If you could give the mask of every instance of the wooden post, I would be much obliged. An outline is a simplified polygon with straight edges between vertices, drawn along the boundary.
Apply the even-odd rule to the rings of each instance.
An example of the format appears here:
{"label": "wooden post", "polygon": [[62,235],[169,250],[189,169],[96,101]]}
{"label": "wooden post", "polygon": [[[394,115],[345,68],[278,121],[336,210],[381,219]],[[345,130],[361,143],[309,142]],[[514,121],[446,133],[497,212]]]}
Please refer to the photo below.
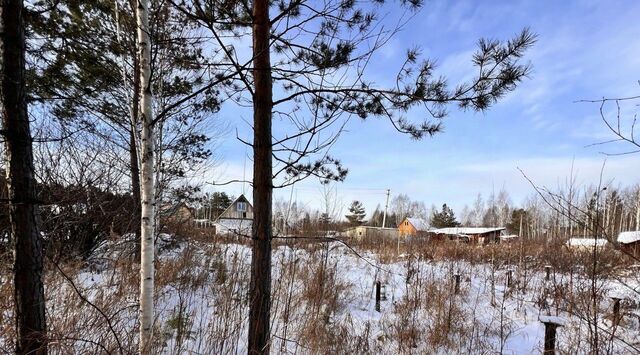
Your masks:
{"label": "wooden post", "polygon": [[460,274],[455,274],[454,277],[454,290],[455,294],[458,294],[460,289]]}
{"label": "wooden post", "polygon": [[508,270],[507,273],[507,286],[509,289],[512,285],[512,276],[513,270]]}
{"label": "wooden post", "polygon": [[557,327],[564,325],[564,320],[558,317],[548,316],[540,316],[540,320],[545,326],[545,331],[544,348],[543,355],[556,355],[555,347],[556,349],[556,333]]}
{"label": "wooden post", "polygon": [[376,297],[375,310],[379,313],[381,309],[380,305],[381,297],[381,285],[380,281],[377,281],[376,284]]}
{"label": "wooden post", "polygon": [[545,265],[545,270],[546,274],[545,278],[548,282],[550,280],[551,270],[552,266],[548,265]]}
{"label": "wooden post", "polygon": [[616,297],[612,297],[614,303],[613,306],[613,325],[617,327],[621,319],[620,308],[620,303],[621,299]]}
{"label": "wooden post", "polygon": [[553,323],[545,323],[545,327],[544,351],[543,354],[547,355],[551,355],[555,354],[555,345],[556,333],[557,325]]}

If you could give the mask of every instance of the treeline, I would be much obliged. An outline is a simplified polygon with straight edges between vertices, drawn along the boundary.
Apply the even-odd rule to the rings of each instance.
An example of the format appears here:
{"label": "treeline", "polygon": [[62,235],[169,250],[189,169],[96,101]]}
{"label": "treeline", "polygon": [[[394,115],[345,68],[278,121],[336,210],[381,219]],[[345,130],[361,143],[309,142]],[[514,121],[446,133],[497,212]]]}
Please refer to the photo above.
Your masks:
{"label": "treeline", "polygon": [[[626,187],[614,186],[610,184],[581,186],[574,183],[570,186],[553,189],[535,187],[529,196],[518,204],[514,203],[506,189],[501,189],[497,194],[491,193],[486,199],[479,193],[471,205],[466,204],[458,215],[445,203],[439,208],[434,205],[428,208],[423,201],[413,201],[407,194],[399,194],[390,200],[385,223],[386,227],[395,228],[407,217],[424,221],[434,228],[453,227],[505,227],[508,233],[516,234],[528,239],[547,239],[577,237],[593,237],[596,233],[600,237],[615,238],[621,231],[640,230],[640,184]],[[336,230],[361,225],[380,227],[383,225],[384,209],[379,205],[369,214],[358,200],[354,201],[345,206],[341,200],[336,202],[340,207],[329,212],[317,209],[310,209],[294,201],[290,206],[284,199],[275,202],[274,221],[281,227],[288,223],[291,230]]]}

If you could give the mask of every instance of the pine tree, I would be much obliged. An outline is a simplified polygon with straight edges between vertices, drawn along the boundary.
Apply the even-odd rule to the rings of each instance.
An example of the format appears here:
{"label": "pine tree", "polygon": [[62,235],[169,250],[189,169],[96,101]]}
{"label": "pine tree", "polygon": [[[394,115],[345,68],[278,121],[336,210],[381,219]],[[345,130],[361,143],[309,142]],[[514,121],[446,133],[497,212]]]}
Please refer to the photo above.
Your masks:
{"label": "pine tree", "polygon": [[349,208],[350,214],[345,216],[351,225],[360,225],[364,224],[365,220],[366,214],[364,207],[360,201],[355,200],[351,204]]}
{"label": "pine tree", "polygon": [[[80,2],[69,0],[59,0],[59,5],[49,11],[31,12],[27,19],[30,32],[29,42],[28,95],[40,109],[50,112],[53,119],[49,124],[60,124],[65,130],[87,132],[117,150],[128,150],[129,160],[113,160],[112,164],[123,164],[122,169],[129,169],[135,218],[140,219],[141,207],[140,161],[141,157],[140,74],[139,46],[136,42],[136,3],[119,0],[95,0]],[[184,25],[184,15],[171,6],[151,2],[148,8],[151,64],[150,85],[155,97],[153,123],[156,133],[156,196],[160,204],[164,191],[179,193],[188,192],[182,185],[171,183],[183,179],[188,173],[201,168],[212,153],[206,145],[211,137],[202,133],[202,122],[219,109],[217,81],[206,81],[218,75],[203,63],[203,40],[192,38]],[[139,224],[135,231],[139,238]]]}
{"label": "pine tree", "polygon": [[[484,111],[517,86],[530,72],[530,66],[519,62],[525,52],[535,41],[535,36],[527,29],[510,41],[481,40],[472,61],[477,70],[476,77],[454,86],[449,86],[444,77],[434,73],[434,60],[421,60],[419,50],[408,50],[403,65],[397,70],[395,84],[390,87],[380,87],[360,74],[373,55],[396,31],[389,29],[379,36],[369,35],[380,25],[379,6],[350,1],[301,2],[296,0],[275,2],[264,0],[248,2],[237,1],[189,2],[172,2],[199,26],[210,33],[224,53],[225,64],[237,87],[235,101],[242,105],[250,103],[253,109],[253,141],[242,141],[253,149],[253,180],[254,222],[252,228],[252,248],[248,352],[254,354],[268,353],[271,340],[270,325],[272,189],[289,186],[308,177],[317,177],[323,182],[344,180],[348,171],[328,152],[344,129],[344,119],[350,116],[365,119],[377,117],[388,119],[397,130],[418,140],[441,131],[441,119],[447,115],[447,106],[456,105],[462,109]],[[426,119],[414,122],[406,118],[406,111],[424,109]],[[253,56],[246,61],[237,55],[244,43],[252,43],[251,51]],[[408,12],[420,9],[421,1],[400,2]],[[278,126],[272,131],[272,123]]]}
{"label": "pine tree", "polygon": [[520,208],[512,211],[510,220],[507,224],[506,227],[509,233],[514,234],[520,235],[522,237],[529,237],[529,232],[531,224],[531,219],[528,211],[524,209]]}
{"label": "pine tree", "polygon": [[233,200],[231,197],[224,192],[214,192],[211,197],[211,207],[213,211],[213,215],[212,218],[218,218],[231,204]]}
{"label": "pine tree", "polygon": [[14,316],[16,329],[15,354],[47,354],[47,333],[45,315],[45,303],[43,279],[43,250],[38,222],[36,186],[33,159],[32,139],[28,111],[25,83],[25,8],[22,0],[3,1],[1,10],[2,28],[0,40],[2,61],[1,85],[2,121],[2,134],[5,146],[5,155],[11,236],[13,246],[14,298]]}
{"label": "pine tree", "polygon": [[382,226],[383,216],[384,214],[382,210],[381,212],[380,205],[377,205],[368,222],[368,225],[373,226],[379,227]]}
{"label": "pine tree", "polygon": [[431,218],[431,225],[436,228],[440,228],[455,227],[459,226],[460,224],[456,219],[455,215],[452,209],[445,204],[442,205],[442,209],[440,212],[434,211]]}

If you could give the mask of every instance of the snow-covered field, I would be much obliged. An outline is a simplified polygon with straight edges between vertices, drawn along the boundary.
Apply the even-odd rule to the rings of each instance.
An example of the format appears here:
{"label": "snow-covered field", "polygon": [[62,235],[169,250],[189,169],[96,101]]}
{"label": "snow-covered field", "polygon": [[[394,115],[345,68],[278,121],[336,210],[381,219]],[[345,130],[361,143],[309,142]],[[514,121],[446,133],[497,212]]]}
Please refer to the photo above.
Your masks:
{"label": "snow-covered field", "polygon": [[[416,353],[525,354],[542,352],[545,331],[539,317],[560,317],[566,324],[558,329],[557,346],[559,353],[573,354],[590,353],[597,333],[599,350],[603,353],[629,354],[640,353],[639,288],[633,273],[592,280],[580,272],[570,275],[555,273],[547,281],[543,269],[526,268],[521,264],[499,266],[494,263],[473,264],[458,260],[427,260],[417,255],[403,255],[385,264],[372,252],[355,253],[339,242],[294,249],[286,246],[275,247],[273,259],[272,353],[374,353],[379,354]],[[237,244],[218,244],[202,242],[183,242],[171,247],[164,242],[157,261],[155,352],[171,354],[227,354],[246,353],[250,248]],[[51,353],[131,353],[136,349],[137,295],[137,269],[124,256],[128,246],[108,243],[97,252],[90,267],[64,267],[47,275],[48,323],[52,340]],[[2,304],[0,350],[10,351],[12,345],[10,304],[5,299]],[[612,315],[612,296],[621,297],[622,319],[616,327]],[[593,325],[593,304],[589,296],[595,287],[598,296],[597,330]],[[379,313],[375,309],[375,281],[381,281],[383,296]],[[454,274],[461,275],[459,292],[455,293]],[[511,273],[511,285],[507,288],[507,274]],[[7,283],[3,281],[3,295],[7,290]]]}

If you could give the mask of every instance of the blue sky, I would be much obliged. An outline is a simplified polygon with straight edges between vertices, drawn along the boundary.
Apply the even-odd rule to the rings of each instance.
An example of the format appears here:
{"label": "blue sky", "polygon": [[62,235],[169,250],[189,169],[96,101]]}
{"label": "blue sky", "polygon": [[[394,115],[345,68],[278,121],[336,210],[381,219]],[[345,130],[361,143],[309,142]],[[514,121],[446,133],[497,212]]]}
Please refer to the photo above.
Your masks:
{"label": "blue sky", "polygon": [[[469,76],[471,68],[471,56],[480,37],[508,39],[528,25],[538,36],[538,42],[525,57],[534,67],[531,78],[485,113],[461,112],[451,107],[443,133],[417,142],[399,133],[386,121],[350,119],[343,134],[331,152],[350,170],[346,181],[337,185],[340,196],[345,205],[355,198],[363,201],[369,213],[379,203],[384,204],[384,189],[391,189],[392,196],[403,193],[428,205],[448,203],[458,211],[466,204],[471,204],[478,192],[486,195],[505,186],[517,205],[533,190],[516,168],[521,168],[538,184],[553,187],[566,179],[573,160],[579,183],[596,183],[605,157],[600,151],[616,152],[624,147],[587,145],[611,138],[600,120],[597,104],[576,103],[575,100],[640,95],[640,22],[636,20],[640,9],[639,1],[455,1],[431,0],[376,57],[369,69],[370,79],[382,83],[390,78],[407,48],[419,46],[424,56],[438,60],[437,73],[447,76],[452,84]],[[223,161],[210,175],[218,181],[243,178],[245,147],[235,139],[235,129],[246,133],[246,124],[241,121],[251,119],[250,111],[224,107],[218,117],[230,126],[232,132],[220,142],[219,153]],[[605,178],[625,187],[640,182],[640,154],[606,158]],[[297,200],[311,208],[320,207],[320,184],[310,179],[295,186],[294,193]],[[216,188],[236,195],[243,191],[241,184]],[[289,198],[288,190],[275,192],[275,198]],[[636,107],[626,104],[623,112],[633,114]],[[246,161],[246,176],[251,177],[251,161]],[[250,199],[250,187],[244,186]]]}

